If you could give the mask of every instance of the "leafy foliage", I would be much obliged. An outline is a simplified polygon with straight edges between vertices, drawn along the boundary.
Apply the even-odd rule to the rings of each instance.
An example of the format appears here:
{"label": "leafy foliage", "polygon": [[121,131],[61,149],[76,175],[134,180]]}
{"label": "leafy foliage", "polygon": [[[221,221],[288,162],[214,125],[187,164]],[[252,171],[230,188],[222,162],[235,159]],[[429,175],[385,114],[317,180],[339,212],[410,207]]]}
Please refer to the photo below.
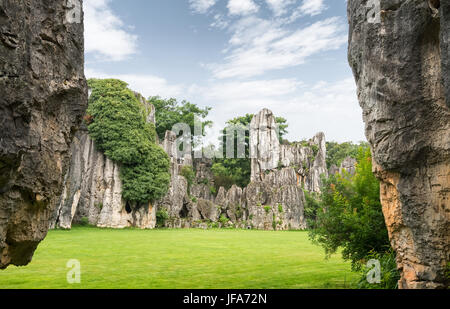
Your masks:
{"label": "leafy foliage", "polygon": [[166,209],[161,209],[157,211],[156,216],[157,223],[157,227],[161,227],[160,228],[165,226],[165,222],[169,219],[169,215]]}
{"label": "leafy foliage", "polygon": [[180,103],[175,99],[173,98],[165,100],[157,96],[153,96],[148,99],[155,107],[156,114],[155,115],[157,121],[156,131],[158,136],[161,140],[164,139],[166,131],[171,130],[176,123],[184,123],[189,125],[191,129],[191,132],[194,132],[194,120],[196,115],[199,119],[203,119],[202,124],[202,128],[203,130],[213,122],[204,120],[208,115],[211,109],[210,107],[202,108],[198,107],[198,106],[187,101],[183,101]]}
{"label": "leafy foliage", "polygon": [[366,267],[362,267],[361,272],[361,277],[357,285],[359,289],[398,289],[398,282],[400,279],[400,275],[397,268],[396,261],[395,253],[392,249],[384,253],[370,252],[365,259],[370,260],[370,259],[379,260],[381,269],[380,276],[380,283],[368,283],[367,276],[370,269]]}
{"label": "leafy foliage", "polygon": [[322,246],[328,255],[336,252],[341,246],[344,259],[352,261],[353,270],[358,270],[361,266],[360,261],[365,259],[370,252],[385,253],[390,247],[387,230],[381,208],[379,193],[380,187],[379,182],[372,173],[372,163],[370,149],[361,147],[357,156],[358,162],[355,174],[352,178],[348,173],[332,175],[325,181],[320,198],[319,205],[307,206],[315,211],[309,215],[310,219],[315,217],[315,221],[310,220],[313,229],[309,232],[311,239]]}
{"label": "leafy foliage", "polygon": [[361,142],[358,144],[354,144],[351,142],[340,143],[334,142],[326,142],[327,155],[327,159],[326,160],[328,169],[333,165],[340,166],[343,160],[347,157],[351,157],[356,159],[358,155],[360,147],[368,148],[369,144],[366,142]]}
{"label": "leafy foliage", "polygon": [[86,119],[90,136],[96,142],[97,148],[113,161],[120,165],[121,173],[120,175],[123,183],[123,197],[129,201],[143,203],[156,200],[164,196],[168,189],[170,180],[169,167],[169,158],[162,148],[155,144],[156,134],[154,125],[146,122],[146,112],[138,100],[125,82],[114,79],[92,79],[87,82],[92,91],[89,101]]}
{"label": "leafy foliage", "polygon": [[[318,211],[322,209],[322,206],[320,200],[320,194],[315,192],[310,192],[304,189],[303,189],[305,197],[306,203],[304,209],[305,218],[309,227],[314,227],[317,219],[317,215]],[[322,184],[326,182],[326,180],[322,180]]]}
{"label": "leafy foliage", "polygon": [[180,173],[182,177],[183,176],[187,180],[188,186],[187,191],[188,189],[188,193],[190,193],[190,189],[194,182],[195,178],[195,173],[192,167],[187,165],[188,166],[183,166]]}

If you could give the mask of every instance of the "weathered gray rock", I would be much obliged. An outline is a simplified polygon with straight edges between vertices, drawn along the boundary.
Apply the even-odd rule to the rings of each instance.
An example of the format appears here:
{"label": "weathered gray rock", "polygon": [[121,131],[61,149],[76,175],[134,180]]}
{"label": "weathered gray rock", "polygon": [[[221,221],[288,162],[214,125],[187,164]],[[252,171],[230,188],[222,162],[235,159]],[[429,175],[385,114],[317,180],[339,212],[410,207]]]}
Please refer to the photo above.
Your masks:
{"label": "weathered gray rock", "polygon": [[196,202],[196,207],[201,216],[201,219],[205,220],[209,220],[215,222],[217,222],[219,218],[220,214],[220,207],[216,206],[214,203],[208,200],[200,199]]}
{"label": "weathered gray rock", "polygon": [[189,158],[178,158],[178,154],[176,150],[176,137],[175,133],[171,131],[167,131],[163,143],[163,148],[169,156],[171,163],[171,181],[168,192],[165,197],[156,203],[158,210],[165,209],[168,213],[170,219],[167,223],[167,226],[173,228],[190,227],[190,220],[200,220],[200,215],[188,194],[188,184],[186,179],[180,175],[181,170],[184,165],[189,165],[192,160]]}
{"label": "weathered gray rock", "polygon": [[356,171],[357,160],[351,157],[346,157],[341,164],[338,172],[342,174],[344,171],[345,170],[348,174],[353,175],[357,172]]}
{"label": "weathered gray rock", "polygon": [[319,133],[309,141],[302,143],[284,144],[280,145],[276,126],[275,117],[269,109],[264,109],[253,117],[250,127],[250,145],[251,167],[251,181],[263,181],[267,174],[278,169],[288,167],[295,169],[298,175],[299,184],[303,185],[307,191],[319,192],[321,185],[321,176],[328,177],[328,172],[326,162],[326,147],[325,136],[323,133]]}
{"label": "weathered gray rock", "polygon": [[[221,209],[225,210],[228,218],[235,224],[246,221],[247,217],[247,209],[245,201],[245,195],[243,189],[235,185],[233,185],[227,193],[225,203],[221,205]],[[217,198],[216,201],[217,204]]]}
{"label": "weathered gray rock", "polygon": [[87,105],[87,88],[84,76],[84,52],[82,15],[81,6],[78,12],[76,23],[65,19],[67,11],[64,0],[52,1],[37,0],[28,1],[2,0],[0,4],[0,250],[0,268],[4,268],[11,264],[18,265],[25,265],[29,263],[38,244],[46,235],[57,200],[61,194],[64,177],[70,157],[69,150],[72,139],[78,128]]}
{"label": "weathered gray rock", "polygon": [[259,181],[263,179],[265,170],[269,170],[276,169],[280,160],[280,144],[274,115],[269,109],[264,109],[253,117],[250,126],[250,146],[251,168],[251,181]]}
{"label": "weathered gray rock", "polygon": [[387,0],[381,2],[381,22],[368,23],[366,1],[360,0],[348,0],[348,11],[350,26],[349,60],[358,86],[358,95],[366,126],[366,136],[372,147],[375,173],[381,180],[381,199],[391,242],[397,253],[397,264],[402,273],[399,284],[400,288],[441,288],[446,286],[445,271],[450,258],[450,173],[449,47],[450,1],[401,1]]}
{"label": "weathered gray rock", "polygon": [[[79,223],[86,218],[91,225],[106,228],[117,228],[136,227],[146,229],[154,228],[156,224],[156,208],[150,204],[136,204],[125,201],[122,196],[122,182],[120,178],[120,167],[109,159],[101,152],[96,149],[95,143],[89,136],[87,128],[84,124],[82,129],[78,131],[71,147],[72,156],[69,171],[64,182],[64,189],[51,227],[70,229],[73,223]],[[148,114],[147,121],[154,121],[154,107],[139,94],[135,94]]]}
{"label": "weathered gray rock", "polygon": [[281,170],[273,172],[266,177],[264,181],[260,182],[252,182],[246,189],[245,195],[246,199],[246,207],[248,210],[248,218],[254,228],[263,229],[276,229],[280,230],[295,229],[306,229],[306,221],[304,217],[304,208],[305,200],[303,190],[299,182],[297,173],[291,168],[284,168]]}
{"label": "weathered gray rock", "polygon": [[329,176],[334,175],[340,172],[340,168],[338,167],[334,164],[332,165],[331,165],[328,171],[328,174]]}

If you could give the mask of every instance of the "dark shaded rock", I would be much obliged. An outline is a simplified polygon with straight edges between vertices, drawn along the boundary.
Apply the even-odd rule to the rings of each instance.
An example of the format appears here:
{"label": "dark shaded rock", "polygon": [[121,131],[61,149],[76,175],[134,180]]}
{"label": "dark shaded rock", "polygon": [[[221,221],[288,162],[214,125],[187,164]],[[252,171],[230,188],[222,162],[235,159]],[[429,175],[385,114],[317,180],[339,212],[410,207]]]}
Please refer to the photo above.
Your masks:
{"label": "dark shaded rock", "polygon": [[46,235],[56,202],[62,191],[62,186],[70,155],[69,148],[87,105],[87,89],[84,73],[84,51],[82,14],[79,23],[67,23],[65,1],[50,1],[42,0],[26,1],[4,0],[0,2],[0,172],[0,246],[0,268],[4,268],[11,264],[22,265],[29,263],[38,244]]}
{"label": "dark shaded rock", "polygon": [[391,242],[397,253],[397,264],[402,273],[399,288],[441,288],[446,286],[445,270],[450,258],[450,174],[449,45],[450,2],[446,1],[401,1],[387,0],[381,2],[381,18],[379,22],[369,22],[367,18],[368,9],[364,0],[348,0],[348,10],[350,29],[349,59],[358,87],[358,95],[366,126],[366,136],[372,148],[375,172],[381,181],[381,199]]}

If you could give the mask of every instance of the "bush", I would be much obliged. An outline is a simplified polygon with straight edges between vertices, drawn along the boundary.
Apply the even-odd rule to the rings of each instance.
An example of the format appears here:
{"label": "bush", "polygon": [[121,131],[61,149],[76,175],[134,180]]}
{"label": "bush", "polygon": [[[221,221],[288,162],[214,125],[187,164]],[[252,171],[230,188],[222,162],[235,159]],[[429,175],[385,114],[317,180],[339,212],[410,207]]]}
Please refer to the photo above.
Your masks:
{"label": "bush", "polygon": [[162,148],[155,144],[156,134],[154,125],[146,122],[146,111],[125,82],[113,79],[102,80],[92,79],[87,82],[92,91],[86,116],[89,134],[96,143],[96,147],[110,159],[120,165],[120,174],[123,184],[123,196],[127,201],[142,203],[156,200],[164,196],[168,189],[170,180],[169,165],[169,158]]}
{"label": "bush", "polygon": [[372,252],[367,255],[366,259],[367,261],[372,259],[380,261],[380,283],[369,283],[367,279],[368,274],[371,269],[366,267],[361,268],[361,278],[356,286],[360,289],[398,289],[398,282],[400,279],[400,274],[397,268],[396,261],[395,252],[392,250],[389,251],[384,253],[380,253]]}
{"label": "bush", "polygon": [[278,211],[279,213],[283,213],[283,206],[280,204],[278,204]]}
{"label": "bush", "polygon": [[193,170],[192,166],[183,166],[180,174],[187,180],[188,188],[187,188],[189,195],[190,193],[190,189],[194,182],[195,178],[195,173]]}
{"label": "bush", "polygon": [[222,225],[223,226],[227,224],[230,220],[223,214],[222,214],[219,219],[219,221]]}
{"label": "bush", "polygon": [[89,220],[87,217],[82,217],[80,221],[80,226],[84,226],[85,227],[90,225]]}
{"label": "bush", "polygon": [[[314,228],[315,226],[316,221],[317,217],[317,213],[321,208],[320,198],[320,194],[319,194],[315,192],[310,192],[304,189],[305,200],[306,202],[304,209],[305,218],[307,222],[308,228]],[[326,180],[322,180],[322,183],[326,183]]]}
{"label": "bush", "polygon": [[161,209],[157,211],[156,215],[157,223],[157,227],[164,227],[165,225],[165,223],[169,217],[168,213],[166,209]]}
{"label": "bush", "polygon": [[264,209],[267,214],[271,211],[272,207],[270,206],[264,206]]}

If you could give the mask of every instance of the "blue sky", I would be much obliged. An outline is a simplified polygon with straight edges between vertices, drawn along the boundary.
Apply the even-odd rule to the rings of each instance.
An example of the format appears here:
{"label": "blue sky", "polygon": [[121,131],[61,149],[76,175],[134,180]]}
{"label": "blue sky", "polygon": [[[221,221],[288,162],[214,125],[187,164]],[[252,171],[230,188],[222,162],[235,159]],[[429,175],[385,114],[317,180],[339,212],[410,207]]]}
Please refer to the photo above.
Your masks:
{"label": "blue sky", "polygon": [[347,60],[347,35],[346,0],[126,0],[84,0],[86,52],[86,77],[119,78],[129,83],[131,88],[146,96],[157,95],[167,98],[174,97],[180,100],[186,99],[201,106],[209,106],[213,108],[209,118],[216,124],[210,131],[213,142],[226,120],[248,113],[256,113],[263,108],[270,108],[275,115],[285,117],[289,124],[289,140],[299,140],[312,137],[317,131],[325,132],[327,140],[344,141],[365,141],[361,111],[356,98],[356,88]]}

